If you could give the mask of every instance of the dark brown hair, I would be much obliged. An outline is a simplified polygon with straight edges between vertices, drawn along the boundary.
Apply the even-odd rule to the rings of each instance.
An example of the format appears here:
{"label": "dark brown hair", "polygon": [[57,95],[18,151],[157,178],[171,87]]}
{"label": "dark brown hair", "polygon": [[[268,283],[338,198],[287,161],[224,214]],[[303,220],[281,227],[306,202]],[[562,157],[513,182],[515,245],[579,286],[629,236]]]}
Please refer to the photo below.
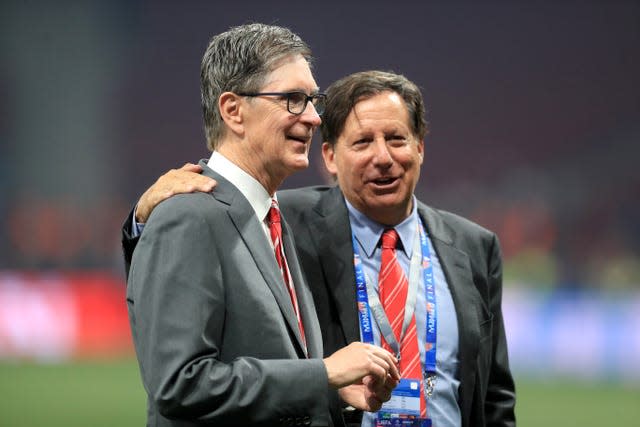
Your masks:
{"label": "dark brown hair", "polygon": [[391,72],[377,71],[373,70],[355,73],[336,81],[327,88],[327,104],[322,119],[321,129],[323,141],[333,145],[343,130],[347,118],[351,111],[358,102],[386,91],[391,91],[400,95],[405,102],[408,111],[413,133],[421,140],[426,136],[427,130],[423,97],[418,87],[404,76]]}

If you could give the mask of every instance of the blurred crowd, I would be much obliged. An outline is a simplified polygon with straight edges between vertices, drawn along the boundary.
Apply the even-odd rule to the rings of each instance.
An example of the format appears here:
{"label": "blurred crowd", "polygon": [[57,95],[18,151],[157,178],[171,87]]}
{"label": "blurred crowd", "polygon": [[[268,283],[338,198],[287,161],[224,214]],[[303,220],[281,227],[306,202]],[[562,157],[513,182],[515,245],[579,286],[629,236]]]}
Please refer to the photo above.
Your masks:
{"label": "blurred crowd", "polygon": [[[452,187],[423,184],[418,190],[419,196],[437,206],[467,216],[498,233],[504,257],[504,276],[507,286],[558,288],[634,289],[640,286],[640,176],[610,177],[610,182],[590,182],[585,175],[591,167],[605,167],[603,157],[597,155],[577,158],[574,163],[543,170],[519,168],[497,183],[456,183]],[[123,271],[120,257],[119,228],[130,206],[122,198],[103,199],[86,206],[69,198],[49,199],[24,195],[6,206],[0,215],[3,219],[1,234],[5,236],[0,247],[0,269],[35,270],[112,270],[119,275]],[[622,156],[621,161],[634,159]]]}
{"label": "blurred crowd", "polygon": [[[209,155],[204,148],[199,107],[198,70],[202,52],[210,35],[251,19],[293,27],[311,44],[318,59],[316,70],[321,87],[346,74],[368,68],[395,70],[418,82],[426,98],[430,128],[418,197],[431,205],[461,214],[497,232],[504,252],[504,276],[507,287],[622,289],[640,289],[640,174],[636,165],[640,156],[639,31],[637,2],[545,2],[483,3],[415,2],[410,13],[377,31],[353,32],[353,21],[369,22],[400,12],[395,4],[344,3],[341,14],[321,3],[296,7],[273,7],[272,3],[228,4],[223,17],[214,3],[202,2],[192,8],[177,2],[9,2],[3,3],[0,24],[0,202],[0,270],[52,271],[104,270],[124,277],[119,243],[121,222],[142,190],[166,170]],[[286,186],[320,184],[325,174],[316,166],[289,179]],[[321,159],[316,140],[311,157]]]}
{"label": "blurred crowd", "polygon": [[443,188],[436,195],[443,200],[445,207],[467,215],[496,232],[500,238],[505,262],[504,278],[508,286],[548,287],[553,288],[640,289],[640,181],[640,174],[635,172],[638,155],[637,144],[640,139],[640,131],[605,138],[591,152],[578,152],[556,164],[528,165],[513,169],[493,185],[464,184],[457,188]]}

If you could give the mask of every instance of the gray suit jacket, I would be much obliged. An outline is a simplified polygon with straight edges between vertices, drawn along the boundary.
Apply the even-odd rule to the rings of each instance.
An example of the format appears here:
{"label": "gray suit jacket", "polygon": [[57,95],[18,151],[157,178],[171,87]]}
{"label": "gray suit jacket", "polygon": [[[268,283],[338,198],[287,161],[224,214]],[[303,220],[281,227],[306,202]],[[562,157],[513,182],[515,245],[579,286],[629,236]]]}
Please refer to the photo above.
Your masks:
{"label": "gray suit jacket", "polygon": [[[459,330],[459,403],[461,410],[463,427],[510,427],[515,425],[515,389],[508,362],[506,341],[501,308],[502,288],[502,269],[500,249],[495,234],[463,218],[447,212],[435,210],[419,202],[418,210],[439,258],[448,282],[456,310]],[[295,233],[295,239],[302,266],[313,294],[322,331],[324,350],[327,355],[360,338],[357,310],[350,222],[344,198],[338,187],[318,186],[278,192],[278,196],[281,209]]]}
{"label": "gray suit jacket", "polygon": [[128,279],[127,300],[131,327],[144,385],[148,395],[148,426],[181,426],[204,425],[226,426],[329,425],[329,400],[335,397],[329,386],[323,362],[321,335],[311,294],[304,281],[289,227],[283,222],[283,236],[285,251],[297,291],[310,359],[305,358],[296,318],[269,242],[249,203],[235,187],[204,165],[204,173],[219,182],[215,192],[178,195],[160,204],[151,215],[133,253]]}

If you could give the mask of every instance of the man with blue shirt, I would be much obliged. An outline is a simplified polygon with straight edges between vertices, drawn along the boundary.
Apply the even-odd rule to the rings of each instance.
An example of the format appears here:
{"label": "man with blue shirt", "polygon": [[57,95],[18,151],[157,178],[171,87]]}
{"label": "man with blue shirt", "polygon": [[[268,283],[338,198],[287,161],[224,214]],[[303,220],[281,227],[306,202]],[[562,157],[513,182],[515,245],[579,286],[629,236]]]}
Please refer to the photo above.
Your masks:
{"label": "man with blue shirt", "polygon": [[[509,367],[501,306],[502,278],[500,248],[495,234],[459,216],[431,208],[417,200],[414,195],[423,159],[426,128],[422,95],[416,85],[399,74],[369,71],[350,75],[332,84],[327,91],[327,104],[322,118],[323,156],[328,171],[336,178],[338,186],[322,186],[277,192],[280,206],[294,232],[299,259],[312,292],[322,331],[325,354],[329,354],[357,340],[384,346],[399,356],[402,381],[389,402],[377,413],[362,413],[344,405],[343,414],[348,425],[374,426],[379,425],[466,426],[515,426],[515,390]],[[189,173],[196,168],[188,166],[163,177],[145,193],[138,206],[137,222],[144,222],[146,215],[166,193],[209,189],[213,183],[199,175]],[[132,217],[125,224],[125,255],[129,257],[136,239],[131,236]],[[397,314],[387,308],[396,293],[402,295]],[[388,276],[393,276],[392,298],[386,295]],[[416,358],[420,363],[402,366],[410,358]],[[394,267],[387,267],[385,251],[392,260]],[[385,238],[394,242],[385,248]]]}

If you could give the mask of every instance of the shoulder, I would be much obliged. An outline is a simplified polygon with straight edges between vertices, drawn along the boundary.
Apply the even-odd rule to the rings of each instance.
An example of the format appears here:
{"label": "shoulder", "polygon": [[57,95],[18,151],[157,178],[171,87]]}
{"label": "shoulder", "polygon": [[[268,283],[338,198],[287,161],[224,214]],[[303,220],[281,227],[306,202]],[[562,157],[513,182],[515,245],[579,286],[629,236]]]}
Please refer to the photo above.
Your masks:
{"label": "shoulder", "polygon": [[164,230],[178,227],[183,229],[191,227],[197,224],[209,224],[220,219],[226,211],[225,205],[214,198],[211,193],[205,193],[197,192],[195,193],[181,194],[175,195],[160,203],[153,211],[149,217],[145,227],[145,233],[154,230]]}
{"label": "shoulder", "polygon": [[317,208],[328,201],[340,196],[341,193],[337,187],[329,186],[310,186],[294,189],[284,190],[278,191],[278,200],[281,208],[286,215],[298,215]]}
{"label": "shoulder", "polygon": [[431,236],[446,242],[452,243],[457,246],[480,245],[487,249],[492,246],[497,244],[497,237],[494,232],[475,222],[457,214],[444,210],[431,207],[419,201],[418,211],[420,215],[426,222]]}
{"label": "shoulder", "polygon": [[214,197],[209,193],[195,192],[175,195],[158,204],[149,217],[149,221],[158,218],[187,215],[195,215],[201,212],[203,209],[211,207],[215,202]]}
{"label": "shoulder", "polygon": [[303,203],[308,204],[316,203],[324,197],[330,194],[335,187],[329,186],[307,186],[309,187],[304,187],[293,189],[282,190],[278,191],[278,199],[280,204],[294,205],[298,205]]}

